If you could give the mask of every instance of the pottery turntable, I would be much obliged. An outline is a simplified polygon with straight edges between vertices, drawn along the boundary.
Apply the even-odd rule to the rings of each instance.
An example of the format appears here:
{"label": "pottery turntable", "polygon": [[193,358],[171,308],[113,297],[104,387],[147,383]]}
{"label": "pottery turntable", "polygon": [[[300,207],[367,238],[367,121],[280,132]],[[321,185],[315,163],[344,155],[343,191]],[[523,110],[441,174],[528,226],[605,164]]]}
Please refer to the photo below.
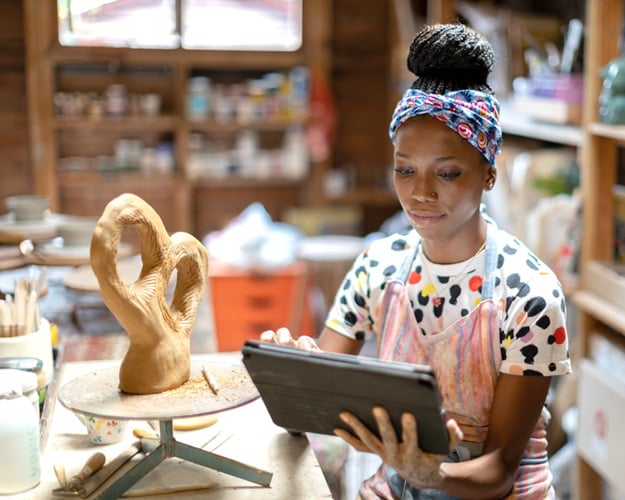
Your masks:
{"label": "pottery turntable", "polygon": [[[137,482],[167,458],[176,457],[264,486],[269,486],[272,477],[271,473],[178,441],[173,436],[173,419],[213,414],[240,406],[255,400],[259,395],[243,367],[221,363],[205,363],[204,367],[211,373],[219,387],[217,396],[211,392],[203,378],[200,364],[192,364],[190,381],[175,389],[156,394],[136,395],[122,393],[118,387],[118,366],[83,375],[65,384],[59,391],[59,401],[69,409],[90,415],[112,419],[143,420],[159,420],[160,444],[101,493],[98,498],[119,498]],[[198,389],[202,382],[206,389],[202,391]]]}

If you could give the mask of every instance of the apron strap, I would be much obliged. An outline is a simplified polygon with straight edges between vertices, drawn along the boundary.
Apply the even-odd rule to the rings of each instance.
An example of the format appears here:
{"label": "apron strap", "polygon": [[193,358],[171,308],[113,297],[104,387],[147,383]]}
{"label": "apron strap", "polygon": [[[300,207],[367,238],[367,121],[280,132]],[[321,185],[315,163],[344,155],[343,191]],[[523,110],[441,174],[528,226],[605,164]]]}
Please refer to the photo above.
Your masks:
{"label": "apron strap", "polygon": [[497,261],[498,251],[496,238],[493,235],[492,225],[488,223],[487,230],[486,255],[485,256],[485,273],[486,277],[482,287],[482,300],[487,300],[492,299],[494,293],[495,281],[495,273],[497,269]]}
{"label": "apron strap", "polygon": [[408,278],[413,263],[419,250],[421,243],[421,238],[419,237],[414,245],[412,252],[407,255],[398,271],[395,276],[394,281],[399,281],[405,284]]}

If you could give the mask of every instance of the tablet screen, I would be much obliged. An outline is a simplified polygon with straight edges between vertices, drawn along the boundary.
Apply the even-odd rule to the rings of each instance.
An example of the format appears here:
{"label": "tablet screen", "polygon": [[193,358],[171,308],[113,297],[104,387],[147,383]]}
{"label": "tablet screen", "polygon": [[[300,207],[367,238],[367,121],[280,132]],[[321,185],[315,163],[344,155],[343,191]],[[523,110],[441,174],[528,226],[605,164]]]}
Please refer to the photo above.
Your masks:
{"label": "tablet screen", "polygon": [[383,361],[371,358],[343,354],[311,352],[289,347],[255,341],[247,341],[242,350],[243,362],[258,390],[275,424],[291,430],[332,435],[335,428],[339,427],[351,430],[339,419],[339,413],[345,410],[354,414],[373,432],[377,434],[377,425],[372,414],[373,406],[383,406],[389,413],[397,435],[401,440],[401,415],[405,412],[412,412],[417,417],[420,448],[427,452],[441,454],[448,454],[448,440],[444,412],[441,406],[435,376],[429,366]]}

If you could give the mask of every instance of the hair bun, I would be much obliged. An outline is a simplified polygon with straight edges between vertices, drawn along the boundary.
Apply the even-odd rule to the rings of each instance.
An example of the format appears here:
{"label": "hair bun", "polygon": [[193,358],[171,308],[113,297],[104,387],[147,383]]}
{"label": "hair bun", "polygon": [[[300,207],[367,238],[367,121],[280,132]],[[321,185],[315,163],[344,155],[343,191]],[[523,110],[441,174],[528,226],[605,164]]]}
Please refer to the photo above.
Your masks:
{"label": "hair bun", "polygon": [[411,43],[407,60],[408,69],[417,77],[412,87],[428,92],[443,93],[454,90],[471,89],[493,92],[488,83],[488,77],[492,69],[495,57],[494,52],[489,42],[479,33],[463,24],[456,24],[439,24],[427,26],[416,35]]}

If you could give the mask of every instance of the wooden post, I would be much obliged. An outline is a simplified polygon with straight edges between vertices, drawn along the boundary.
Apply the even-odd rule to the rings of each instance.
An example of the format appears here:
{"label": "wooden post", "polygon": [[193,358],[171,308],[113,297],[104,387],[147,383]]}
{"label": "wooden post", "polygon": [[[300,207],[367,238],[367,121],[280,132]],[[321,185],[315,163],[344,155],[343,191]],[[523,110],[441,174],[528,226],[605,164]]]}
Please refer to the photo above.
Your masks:
{"label": "wooden post", "polygon": [[584,193],[582,245],[582,263],[592,259],[611,259],[613,244],[613,218],[607,214],[612,214],[612,197],[604,194],[612,192],[612,187],[616,181],[616,167],[617,149],[614,141],[604,139],[589,132],[589,124],[598,120],[598,100],[602,84],[599,71],[611,60],[618,56],[618,43],[620,36],[621,21],[623,17],[623,1],[588,0],[586,11],[586,32],[584,61],[585,67],[585,78],[583,118],[584,142],[582,153],[582,182]]}
{"label": "wooden post", "polygon": [[[303,17],[304,21],[303,30],[304,63],[308,66],[312,78],[315,75],[331,87],[333,66],[332,55],[332,44],[333,32],[332,28],[333,10],[333,0],[303,1]],[[325,176],[331,165],[331,157],[323,160],[311,163],[311,170],[308,184],[304,189],[302,195],[306,204],[322,204],[326,201],[318,194],[323,193],[323,184]]]}
{"label": "wooden post", "polygon": [[[623,0],[587,0],[586,7],[584,70],[584,97],[582,130],[585,131],[581,155],[582,161],[583,212],[582,216],[581,271],[587,261],[596,259],[601,260],[612,260],[614,230],[612,189],[616,181],[617,147],[615,142],[590,132],[589,125],[598,121],[598,100],[602,85],[600,71],[608,62],[618,56],[621,25],[623,17]],[[602,497],[602,479],[600,474],[578,454],[574,466],[574,482],[573,495],[576,500],[590,500]],[[587,357],[590,336],[597,325],[596,319],[586,312],[581,312],[579,321],[580,357]],[[582,272],[581,289],[585,289],[584,276]]]}
{"label": "wooden post", "polygon": [[56,150],[54,138],[54,130],[52,122],[54,113],[53,104],[54,87],[51,64],[48,55],[52,41],[53,23],[56,19],[55,2],[41,2],[37,0],[23,0],[25,25],[26,65],[26,76],[30,154],[33,171],[34,193],[48,195],[50,199],[50,208],[54,211],[58,211],[58,195],[55,171],[56,167]]}
{"label": "wooden post", "polygon": [[455,8],[455,4],[454,0],[428,0],[427,5],[427,24],[444,23],[451,23],[455,22],[457,18]]}

